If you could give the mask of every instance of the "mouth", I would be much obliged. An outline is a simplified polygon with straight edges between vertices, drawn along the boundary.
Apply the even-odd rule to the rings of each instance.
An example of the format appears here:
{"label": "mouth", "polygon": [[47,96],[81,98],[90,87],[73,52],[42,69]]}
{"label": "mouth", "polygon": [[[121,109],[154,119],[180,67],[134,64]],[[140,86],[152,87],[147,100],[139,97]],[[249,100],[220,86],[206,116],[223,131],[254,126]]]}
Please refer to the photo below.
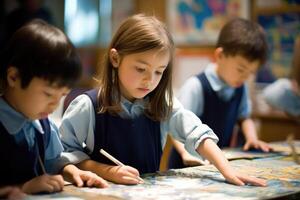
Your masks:
{"label": "mouth", "polygon": [[40,113],[40,117],[43,118],[47,118],[50,113],[48,112],[42,112],[44,113]]}
{"label": "mouth", "polygon": [[143,92],[149,92],[151,90],[147,88],[139,88],[137,89]]}

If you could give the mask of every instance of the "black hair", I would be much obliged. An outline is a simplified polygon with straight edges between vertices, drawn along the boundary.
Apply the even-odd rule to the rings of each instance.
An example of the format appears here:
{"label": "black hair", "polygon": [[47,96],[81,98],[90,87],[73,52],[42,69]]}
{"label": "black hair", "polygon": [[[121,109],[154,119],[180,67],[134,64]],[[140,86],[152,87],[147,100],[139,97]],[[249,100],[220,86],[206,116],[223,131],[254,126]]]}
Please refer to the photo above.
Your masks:
{"label": "black hair", "polygon": [[66,87],[71,88],[74,86],[81,76],[82,70],[80,59],[75,49],[75,48],[65,34],[60,30],[42,20],[34,20],[17,30],[13,35],[1,55],[0,78],[2,83],[2,87],[6,87],[7,68],[12,67],[16,67],[19,73],[21,80],[21,87],[26,88],[34,77],[42,78],[48,81],[58,87]]}
{"label": "black hair", "polygon": [[224,54],[232,56],[239,55],[245,57],[248,61],[252,61],[259,60],[260,64],[264,64],[267,58],[268,47],[267,45],[266,36],[264,31],[262,27],[258,24],[245,19],[237,18],[228,22],[221,30],[216,47],[222,47]]}

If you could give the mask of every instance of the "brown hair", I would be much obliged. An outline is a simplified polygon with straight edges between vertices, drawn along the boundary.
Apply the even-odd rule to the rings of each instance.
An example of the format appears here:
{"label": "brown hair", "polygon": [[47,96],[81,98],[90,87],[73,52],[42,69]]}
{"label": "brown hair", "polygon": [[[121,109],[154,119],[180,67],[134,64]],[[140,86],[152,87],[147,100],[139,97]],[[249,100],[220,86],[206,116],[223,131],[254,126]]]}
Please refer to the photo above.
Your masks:
{"label": "brown hair", "polygon": [[258,60],[260,64],[264,64],[267,58],[267,54],[268,48],[265,33],[262,27],[256,23],[250,21],[245,19],[236,18],[228,22],[221,30],[216,47],[222,47],[225,55],[233,56],[238,55],[242,56],[249,61],[253,61]]}
{"label": "brown hair", "polygon": [[297,83],[300,88],[300,35],[298,38],[297,36],[294,47],[293,59],[292,64],[291,76],[292,80],[293,78]]}
{"label": "brown hair", "polygon": [[153,120],[159,121],[167,118],[171,112],[173,104],[172,99],[173,94],[172,91],[172,67],[174,44],[172,37],[163,23],[153,16],[146,16],[142,14],[138,14],[128,18],[121,25],[115,34],[110,44],[104,60],[105,61],[104,65],[100,67],[100,75],[99,79],[100,83],[99,98],[99,110],[102,114],[107,111],[112,114],[115,114],[121,111],[121,104],[120,106],[121,97],[118,78],[118,74],[112,64],[109,57],[109,53],[112,48],[116,49],[121,59],[125,56],[131,54],[143,52],[151,50],[166,51],[170,51],[171,58],[167,66],[157,87],[148,95],[149,99],[149,103],[145,109],[145,114]]}

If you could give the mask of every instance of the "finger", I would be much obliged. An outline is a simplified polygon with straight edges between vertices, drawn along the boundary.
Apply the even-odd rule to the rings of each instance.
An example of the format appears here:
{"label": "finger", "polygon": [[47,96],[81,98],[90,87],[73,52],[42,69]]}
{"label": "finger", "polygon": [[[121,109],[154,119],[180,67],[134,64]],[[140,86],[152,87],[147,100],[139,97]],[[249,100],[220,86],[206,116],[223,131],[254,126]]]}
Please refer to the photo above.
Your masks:
{"label": "finger", "polygon": [[246,184],[236,176],[232,176],[230,177],[226,177],[226,180],[230,183],[240,186],[244,186]]}
{"label": "finger", "polygon": [[59,182],[57,180],[53,179],[49,179],[47,182],[47,184],[53,186],[51,187],[52,191],[50,192],[61,191],[62,189],[62,187],[61,187]]}
{"label": "finger", "polygon": [[265,152],[269,152],[270,150],[268,146],[266,145],[262,145],[262,150]]}
{"label": "finger", "polygon": [[94,178],[90,178],[86,181],[86,185],[89,187],[92,187],[94,185],[95,181],[95,179]]}
{"label": "finger", "polygon": [[7,186],[8,187],[1,188],[0,190],[0,194],[1,198],[3,196],[9,195],[7,194],[10,193],[13,189],[13,187]]}
{"label": "finger", "polygon": [[54,187],[51,183],[47,182],[43,184],[41,188],[42,188],[41,192],[47,192],[51,193],[55,192],[55,188]]}
{"label": "finger", "polygon": [[139,171],[136,169],[130,166],[125,166],[127,171],[136,176],[140,176]]}
{"label": "finger", "polygon": [[243,146],[243,150],[246,151],[249,149],[250,145],[250,143],[246,142],[247,143]]}
{"label": "finger", "polygon": [[251,185],[260,186],[267,186],[267,182],[264,180],[259,178],[247,176],[244,177],[244,176],[240,177],[239,177],[243,182],[253,184]]}
{"label": "finger", "polygon": [[84,185],[84,182],[82,182],[86,179],[83,178],[82,180],[82,177],[78,175],[73,175],[73,180],[76,186],[81,187]]}
{"label": "finger", "polygon": [[99,177],[97,177],[96,182],[95,180],[94,186],[100,188],[104,188],[109,187],[109,186],[106,180],[103,179]]}
{"label": "finger", "polygon": [[64,186],[64,180],[62,176],[60,175],[55,175],[50,177],[52,178],[58,182],[61,188],[65,187]]}
{"label": "finger", "polygon": [[122,182],[125,184],[134,185],[138,184],[141,182],[136,178],[127,176],[123,176],[122,178]]}
{"label": "finger", "polygon": [[12,192],[9,194],[8,199],[11,200],[18,200],[25,199],[26,195],[25,193],[21,192],[22,191],[18,188],[14,188]]}

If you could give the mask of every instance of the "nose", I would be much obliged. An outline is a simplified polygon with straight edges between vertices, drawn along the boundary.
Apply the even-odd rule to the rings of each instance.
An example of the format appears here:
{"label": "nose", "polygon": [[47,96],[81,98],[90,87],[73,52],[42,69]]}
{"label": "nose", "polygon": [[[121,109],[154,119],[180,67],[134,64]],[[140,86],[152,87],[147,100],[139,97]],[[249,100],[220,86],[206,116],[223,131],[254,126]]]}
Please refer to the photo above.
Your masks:
{"label": "nose", "polygon": [[146,74],[145,81],[146,83],[151,84],[152,84],[153,80],[154,80],[154,76],[153,73],[149,72]]}
{"label": "nose", "polygon": [[53,97],[53,98],[49,104],[49,107],[52,109],[50,110],[55,110],[56,108],[59,104],[61,97],[62,96],[56,96],[58,97]]}

